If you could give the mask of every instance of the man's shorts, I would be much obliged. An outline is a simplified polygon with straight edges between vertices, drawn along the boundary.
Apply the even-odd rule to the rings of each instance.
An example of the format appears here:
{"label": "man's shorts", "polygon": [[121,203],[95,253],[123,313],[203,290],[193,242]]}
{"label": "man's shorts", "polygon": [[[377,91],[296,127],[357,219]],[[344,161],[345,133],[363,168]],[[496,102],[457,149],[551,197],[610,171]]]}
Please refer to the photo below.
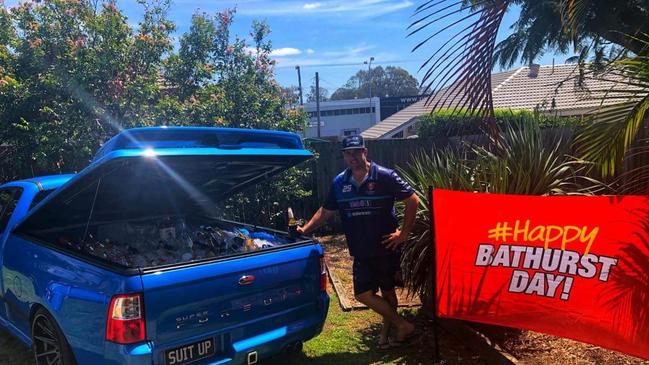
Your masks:
{"label": "man's shorts", "polygon": [[394,290],[396,273],[400,270],[400,255],[390,255],[388,256],[382,256],[371,258],[354,258],[353,267],[353,276],[354,294],[357,295],[371,290],[373,293],[377,293],[380,288],[383,291],[390,291]]}

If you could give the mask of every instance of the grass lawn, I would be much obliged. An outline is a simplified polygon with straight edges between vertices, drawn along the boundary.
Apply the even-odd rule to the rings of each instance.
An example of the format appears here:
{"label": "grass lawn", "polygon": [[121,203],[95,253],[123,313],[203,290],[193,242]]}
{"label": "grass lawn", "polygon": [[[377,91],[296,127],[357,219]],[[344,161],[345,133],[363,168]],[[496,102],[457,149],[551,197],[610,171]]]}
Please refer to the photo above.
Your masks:
{"label": "grass lawn", "polygon": [[[434,357],[433,338],[431,333],[427,333],[421,336],[414,345],[404,348],[382,352],[376,351],[376,343],[381,322],[380,316],[369,310],[342,311],[335,295],[330,292],[331,300],[328,316],[323,332],[317,337],[305,343],[303,354],[296,356],[278,356],[264,363],[274,365],[294,365],[305,364],[328,365],[367,364],[434,364]],[[440,342],[444,364],[482,364],[472,356],[465,353],[462,347],[441,335]],[[422,319],[415,319],[416,311],[407,309],[400,312],[416,322]]]}

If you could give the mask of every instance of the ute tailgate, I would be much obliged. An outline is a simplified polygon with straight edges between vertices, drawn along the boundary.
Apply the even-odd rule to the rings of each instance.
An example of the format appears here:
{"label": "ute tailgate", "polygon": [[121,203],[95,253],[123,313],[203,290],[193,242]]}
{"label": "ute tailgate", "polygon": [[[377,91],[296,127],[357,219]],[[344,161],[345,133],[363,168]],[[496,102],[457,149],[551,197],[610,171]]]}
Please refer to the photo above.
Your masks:
{"label": "ute tailgate", "polygon": [[157,358],[162,364],[165,350],[206,338],[214,338],[217,349],[227,355],[235,350],[238,343],[275,329],[286,321],[287,314],[294,319],[315,315],[320,295],[320,259],[323,250],[317,243],[306,242],[281,249],[253,254],[186,267],[174,268],[150,272],[142,275],[147,338],[153,343]]}

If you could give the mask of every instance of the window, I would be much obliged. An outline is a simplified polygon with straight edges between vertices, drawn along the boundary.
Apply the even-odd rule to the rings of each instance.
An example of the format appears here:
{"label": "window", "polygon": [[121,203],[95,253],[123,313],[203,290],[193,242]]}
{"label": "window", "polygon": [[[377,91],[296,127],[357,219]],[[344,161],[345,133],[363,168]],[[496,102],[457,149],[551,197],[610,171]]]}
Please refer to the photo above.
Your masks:
{"label": "window", "polygon": [[0,190],[0,234],[3,233],[7,226],[22,193],[22,190],[18,188],[10,188],[6,189]]}
{"label": "window", "polygon": [[403,138],[403,131],[401,131],[397,133],[392,136],[392,138]]}
{"label": "window", "polygon": [[355,135],[359,134],[359,129],[357,128],[355,129],[346,129],[342,130],[342,136],[345,137],[353,135]]}

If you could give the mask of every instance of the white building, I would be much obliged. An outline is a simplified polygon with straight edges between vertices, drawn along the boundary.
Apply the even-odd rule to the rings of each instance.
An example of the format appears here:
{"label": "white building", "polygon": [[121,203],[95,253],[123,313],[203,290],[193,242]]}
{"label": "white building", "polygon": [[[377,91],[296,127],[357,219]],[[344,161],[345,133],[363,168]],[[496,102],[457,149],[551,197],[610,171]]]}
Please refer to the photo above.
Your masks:
{"label": "white building", "polygon": [[[363,99],[343,100],[320,102],[320,137],[336,137],[341,138],[349,135],[358,134],[377,124],[380,120],[380,98],[374,96],[371,100],[368,98]],[[305,133],[305,137],[309,138],[314,137],[318,137],[317,125],[316,102],[304,103],[304,110],[310,118]]]}

